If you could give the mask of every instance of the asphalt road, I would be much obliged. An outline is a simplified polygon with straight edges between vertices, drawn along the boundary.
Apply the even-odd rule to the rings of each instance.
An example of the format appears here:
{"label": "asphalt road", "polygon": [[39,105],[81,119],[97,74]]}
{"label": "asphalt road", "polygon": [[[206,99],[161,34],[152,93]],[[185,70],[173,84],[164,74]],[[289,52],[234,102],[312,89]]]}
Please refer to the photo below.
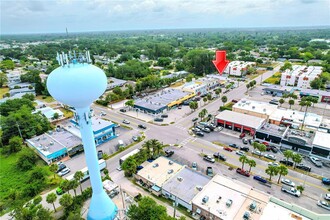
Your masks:
{"label": "asphalt road", "polygon": [[[107,113],[104,118],[115,122],[120,123],[125,119],[130,121],[129,126],[134,130],[121,129],[119,138],[126,143],[130,143],[132,135],[140,134],[140,132],[144,132],[147,139],[156,139],[165,144],[177,144],[182,147],[176,147],[172,146],[175,152],[173,159],[183,164],[190,166],[193,161],[197,162],[201,171],[205,173],[206,167],[211,165],[214,169],[216,173],[240,180],[252,186],[284,200],[294,203],[318,213],[328,213],[330,212],[315,205],[317,200],[322,198],[328,189],[319,180],[297,172],[290,170],[286,177],[292,180],[298,185],[305,185],[305,190],[301,198],[296,198],[290,195],[281,192],[280,187],[275,184],[270,187],[261,184],[253,179],[236,174],[234,170],[228,170],[227,166],[221,163],[211,164],[202,160],[201,153],[213,154],[215,152],[220,152],[227,157],[227,162],[240,167],[241,163],[238,160],[239,157],[233,152],[224,151],[221,147],[212,143],[211,141],[218,141],[226,144],[233,143],[238,143],[242,145],[241,140],[236,136],[228,135],[221,132],[213,132],[207,135],[203,138],[194,137],[188,133],[189,128],[193,125],[192,119],[198,117],[198,110],[194,112],[190,112],[189,107],[185,106],[183,110],[172,110],[175,111],[184,111],[188,112],[184,116],[177,120],[177,118],[169,119],[176,122],[167,126],[161,126],[144,122],[131,116],[119,112],[118,109],[114,110],[93,105],[94,112],[97,116],[103,111]],[[142,143],[138,143],[129,149],[115,156],[107,161],[107,166],[111,175],[118,175],[117,167],[119,167],[119,158],[131,151],[137,148],[141,148]],[[240,83],[239,87],[232,90],[225,94],[229,100],[243,98],[246,88],[244,83]],[[80,162],[83,160],[83,153],[67,162],[73,173],[86,165]],[[268,177],[265,171],[267,166],[267,162],[254,157],[257,163],[257,167],[252,168],[252,173]],[[210,114],[215,115],[222,104],[222,100],[218,99],[200,108],[206,108]],[[99,147],[110,153],[114,152],[116,143],[119,139],[117,138],[104,144]],[[281,66],[277,66],[273,71],[269,71],[263,74],[262,78],[263,80],[274,74]],[[148,128],[144,130],[137,128],[138,124],[145,124]],[[316,171],[330,174],[330,170],[325,168]],[[260,84],[261,76],[254,79]],[[169,118],[173,114],[170,111]],[[279,177],[273,177],[274,181]],[[315,168],[311,165],[313,171]]]}

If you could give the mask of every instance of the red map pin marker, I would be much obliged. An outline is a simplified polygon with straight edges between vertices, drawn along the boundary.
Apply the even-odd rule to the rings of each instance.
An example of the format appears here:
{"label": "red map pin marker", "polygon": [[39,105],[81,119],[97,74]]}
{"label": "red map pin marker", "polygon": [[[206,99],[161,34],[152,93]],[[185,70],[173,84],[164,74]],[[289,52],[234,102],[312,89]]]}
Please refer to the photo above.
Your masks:
{"label": "red map pin marker", "polygon": [[216,60],[214,60],[212,61],[214,65],[218,71],[221,76],[223,72],[227,66],[230,61],[228,60],[226,60],[226,51],[222,50],[224,51],[216,51]]}

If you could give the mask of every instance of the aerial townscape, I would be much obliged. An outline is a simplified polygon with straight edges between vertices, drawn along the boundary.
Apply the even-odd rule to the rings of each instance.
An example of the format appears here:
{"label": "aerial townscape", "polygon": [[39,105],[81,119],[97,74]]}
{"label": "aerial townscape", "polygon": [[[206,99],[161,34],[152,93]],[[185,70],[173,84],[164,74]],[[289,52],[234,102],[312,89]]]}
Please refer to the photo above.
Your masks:
{"label": "aerial townscape", "polygon": [[[64,20],[60,31],[48,29],[44,25],[37,26],[30,33],[17,19],[17,31],[8,25],[13,18],[8,13],[14,10],[7,2],[0,7],[5,19],[1,19],[0,58],[0,218],[23,220],[78,220],[82,219],[181,220],[187,219],[208,220],[330,220],[330,15],[324,16],[328,23],[293,27],[235,27],[218,28],[205,26],[190,28],[166,26],[162,28],[147,28],[135,27],[110,30],[103,27],[94,31],[82,28],[71,32]],[[35,1],[28,10],[37,14],[43,4]],[[17,5],[22,9],[26,3],[18,0]],[[111,13],[123,13],[116,6]],[[150,6],[144,5],[147,15]],[[77,15],[77,25],[82,18]],[[50,3],[66,5],[71,3]],[[143,9],[136,2],[136,8]]]}

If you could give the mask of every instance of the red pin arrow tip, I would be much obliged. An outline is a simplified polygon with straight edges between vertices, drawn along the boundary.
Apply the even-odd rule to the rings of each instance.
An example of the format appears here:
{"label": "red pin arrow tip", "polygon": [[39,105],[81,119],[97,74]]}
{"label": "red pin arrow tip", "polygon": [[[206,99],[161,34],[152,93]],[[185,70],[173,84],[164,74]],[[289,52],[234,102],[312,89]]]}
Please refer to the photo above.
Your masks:
{"label": "red pin arrow tip", "polygon": [[216,51],[216,60],[214,60],[212,61],[214,65],[218,71],[221,76],[223,72],[227,66],[230,61],[228,60],[226,60],[226,51]]}

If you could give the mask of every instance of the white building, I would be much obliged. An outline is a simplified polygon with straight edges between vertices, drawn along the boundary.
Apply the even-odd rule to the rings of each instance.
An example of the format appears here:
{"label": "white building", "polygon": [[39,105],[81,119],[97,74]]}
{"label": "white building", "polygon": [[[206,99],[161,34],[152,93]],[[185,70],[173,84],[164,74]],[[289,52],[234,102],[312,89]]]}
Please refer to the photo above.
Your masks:
{"label": "white building", "polygon": [[299,88],[310,88],[310,82],[314,80],[315,78],[319,77],[322,72],[322,67],[318,66],[308,66],[310,67],[298,65],[293,65],[293,70],[288,70],[288,69],[284,72],[283,73],[282,72],[280,85],[283,86],[295,86]]}
{"label": "white building", "polygon": [[256,64],[257,63],[253,62],[237,61],[233,61],[229,63],[224,72],[224,73],[235,76],[242,76],[246,74],[248,68],[252,66],[255,66]]}

